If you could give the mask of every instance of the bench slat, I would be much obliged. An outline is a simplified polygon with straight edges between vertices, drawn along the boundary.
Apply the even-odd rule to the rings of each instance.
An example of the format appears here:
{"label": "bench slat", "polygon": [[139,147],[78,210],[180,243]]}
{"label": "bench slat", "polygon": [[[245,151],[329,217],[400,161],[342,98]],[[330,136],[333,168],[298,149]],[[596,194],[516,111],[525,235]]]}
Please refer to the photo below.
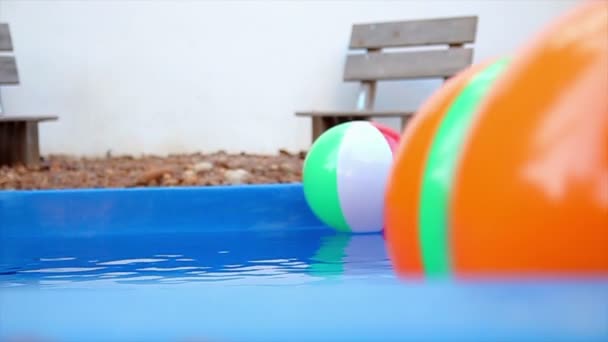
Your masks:
{"label": "bench slat", "polygon": [[450,77],[465,68],[472,62],[473,50],[469,48],[459,48],[455,49],[435,50],[395,53],[375,53],[352,55],[347,56],[345,67],[344,77],[344,81],[383,80]]}
{"label": "bench slat", "polygon": [[16,62],[15,58],[11,56],[0,56],[0,84],[19,84],[19,79]]}
{"label": "bench slat", "polygon": [[295,116],[300,116],[321,117],[325,116],[332,117],[339,117],[343,116],[348,117],[404,117],[413,115],[415,113],[412,111],[384,111],[364,110],[359,111],[309,111],[297,112]]}
{"label": "bench slat", "polygon": [[12,51],[13,49],[12,41],[9,28],[9,25],[5,23],[0,23],[0,51]]}
{"label": "bench slat", "polygon": [[0,114],[0,123],[5,122],[22,122],[45,121],[51,121],[58,120],[58,116],[48,115],[10,115]]}
{"label": "bench slat", "polygon": [[402,21],[362,24],[353,25],[350,44],[350,48],[355,49],[361,48],[374,49],[389,47],[399,47],[433,45],[442,44],[456,44],[473,43],[476,37],[477,25],[478,20],[477,16],[467,16],[463,17],[458,17]]}

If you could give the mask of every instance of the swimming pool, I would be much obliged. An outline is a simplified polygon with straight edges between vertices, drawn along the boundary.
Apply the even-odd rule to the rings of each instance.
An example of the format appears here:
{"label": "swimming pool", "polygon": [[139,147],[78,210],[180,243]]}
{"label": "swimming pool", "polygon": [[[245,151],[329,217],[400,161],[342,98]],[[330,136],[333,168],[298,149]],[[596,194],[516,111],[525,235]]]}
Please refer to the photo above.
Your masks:
{"label": "swimming pool", "polygon": [[594,341],[608,340],[608,279],[508,279],[465,281],[436,281],[398,280],[393,273],[382,234],[350,235],[337,233],[320,223],[307,208],[300,184],[194,188],[157,188],[0,192],[0,340],[24,335],[59,341],[341,341],[511,340]]}

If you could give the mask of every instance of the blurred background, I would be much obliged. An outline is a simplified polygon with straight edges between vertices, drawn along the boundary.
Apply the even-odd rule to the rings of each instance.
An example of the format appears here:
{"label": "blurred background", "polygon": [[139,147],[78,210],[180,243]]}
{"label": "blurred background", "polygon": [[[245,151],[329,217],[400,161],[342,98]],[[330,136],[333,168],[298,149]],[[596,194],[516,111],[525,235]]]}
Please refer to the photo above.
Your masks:
{"label": "blurred background", "polygon": [[[58,121],[42,124],[40,128],[40,154],[104,155],[109,149],[116,154],[161,154],[224,151],[230,152],[274,153],[281,148],[292,151],[309,148],[311,135],[310,118],[295,117],[294,111],[316,109],[355,109],[358,83],[343,83],[342,76],[352,25],[357,23],[466,15],[479,15],[474,62],[512,51],[554,17],[574,6],[578,1],[546,0],[524,1],[174,1],[57,1],[2,0],[0,4],[0,21],[10,25],[21,84],[1,87],[2,105],[6,114],[50,114],[60,116]],[[441,84],[439,80],[380,83],[376,108],[381,109],[414,109]],[[383,122],[397,128],[397,123],[387,119]]]}

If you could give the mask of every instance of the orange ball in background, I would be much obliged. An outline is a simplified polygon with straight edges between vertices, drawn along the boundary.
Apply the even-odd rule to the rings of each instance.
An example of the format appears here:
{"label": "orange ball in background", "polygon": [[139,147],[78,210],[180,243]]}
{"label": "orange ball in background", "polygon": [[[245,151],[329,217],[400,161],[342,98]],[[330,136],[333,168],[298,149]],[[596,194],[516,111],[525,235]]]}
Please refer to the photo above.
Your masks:
{"label": "orange ball in background", "polygon": [[452,196],[450,231],[454,272],[459,275],[500,274],[543,274],[550,275],[608,273],[608,2],[587,2],[551,25],[529,45],[515,55],[507,73],[496,82],[480,106],[461,154]]}

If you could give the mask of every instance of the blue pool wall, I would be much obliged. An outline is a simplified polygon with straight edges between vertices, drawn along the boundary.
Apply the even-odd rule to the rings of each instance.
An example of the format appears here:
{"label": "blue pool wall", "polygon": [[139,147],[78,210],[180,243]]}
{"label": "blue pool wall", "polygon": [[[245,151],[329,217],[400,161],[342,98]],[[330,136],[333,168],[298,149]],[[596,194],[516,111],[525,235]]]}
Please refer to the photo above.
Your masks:
{"label": "blue pool wall", "polygon": [[[275,260],[282,259],[309,260],[329,254],[342,255],[342,251],[328,253],[326,248],[336,245],[335,241],[349,241],[351,236],[342,236],[318,220],[310,210],[305,200],[301,184],[257,185],[175,188],[87,189],[30,191],[0,191],[0,268],[30,263],[42,256],[46,258],[61,258],[78,254],[82,259],[63,262],[71,267],[90,267],[89,261],[104,256],[113,260],[134,259],[162,254],[181,254],[188,253],[186,257],[205,261],[210,270],[220,270],[227,264],[246,264],[252,260]],[[132,271],[137,265],[125,265],[118,271]],[[323,263],[341,260],[318,260]],[[378,255],[385,251],[372,251]],[[14,272],[9,269],[1,272]]]}
{"label": "blue pool wall", "polygon": [[33,235],[38,237],[49,236],[87,236],[103,234],[119,234],[142,233],[187,232],[195,232],[219,230],[226,231],[279,231],[290,228],[331,230],[317,219],[308,206],[300,183],[289,184],[250,185],[203,187],[145,188],[107,189],[23,190],[0,191],[0,233],[6,237]]}

